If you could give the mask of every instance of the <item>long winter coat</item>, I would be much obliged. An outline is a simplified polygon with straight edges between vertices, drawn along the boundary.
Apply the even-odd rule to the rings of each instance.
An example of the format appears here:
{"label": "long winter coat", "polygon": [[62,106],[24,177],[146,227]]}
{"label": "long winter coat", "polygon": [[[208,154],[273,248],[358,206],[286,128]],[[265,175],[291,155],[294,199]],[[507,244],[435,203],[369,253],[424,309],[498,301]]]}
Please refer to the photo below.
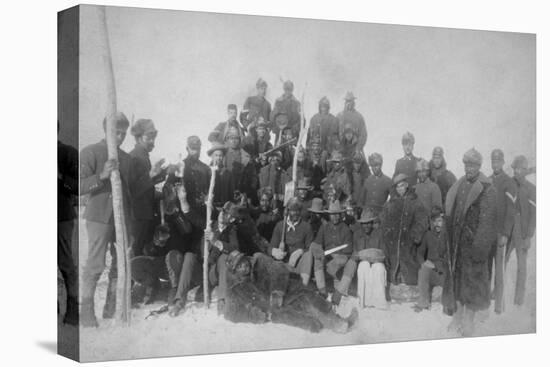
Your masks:
{"label": "long winter coat", "polygon": [[382,238],[387,254],[387,268],[391,283],[399,284],[402,279],[407,285],[416,285],[418,278],[418,270],[420,266],[417,259],[417,248],[421,241],[424,234],[428,227],[428,216],[422,204],[413,190],[409,190],[402,198],[396,195],[385,204],[381,214],[381,222]]}
{"label": "long winter coat", "polygon": [[467,179],[463,176],[449,190],[446,200],[446,210],[450,247],[450,252],[452,276],[446,282],[443,293],[443,304],[446,312],[450,314],[454,313],[457,301],[475,311],[487,309],[490,303],[490,283],[488,275],[488,254],[492,245],[496,239],[496,191],[487,177],[480,173],[479,177],[473,185],[467,196],[463,212],[458,214],[455,210],[459,186]]}

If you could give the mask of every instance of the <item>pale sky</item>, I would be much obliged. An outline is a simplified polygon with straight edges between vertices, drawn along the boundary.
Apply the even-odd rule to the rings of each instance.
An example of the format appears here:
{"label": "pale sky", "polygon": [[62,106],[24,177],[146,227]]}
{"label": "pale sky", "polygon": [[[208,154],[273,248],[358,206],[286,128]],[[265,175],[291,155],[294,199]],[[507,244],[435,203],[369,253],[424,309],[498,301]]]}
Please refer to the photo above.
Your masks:
{"label": "pale sky", "polygon": [[[184,149],[188,135],[198,135],[203,141],[203,152],[209,147],[206,137],[215,124],[225,120],[227,103],[235,103],[241,109],[246,97],[255,93],[255,82],[260,76],[268,82],[268,99],[272,104],[282,92],[281,78],[294,80],[296,97],[305,93],[305,116],[309,119],[317,110],[319,99],[326,95],[330,100],[332,113],[336,115],[343,107],[343,97],[349,89],[357,97],[356,108],[365,118],[369,135],[365,150],[366,155],[376,152],[383,154],[385,174],[392,175],[395,162],[402,154],[401,137],[405,131],[411,131],[416,137],[415,155],[429,159],[434,146],[442,145],[450,169],[459,177],[463,174],[461,159],[464,152],[474,146],[484,156],[483,171],[490,173],[490,151],[497,147],[503,149],[508,167],[515,155],[524,154],[535,165],[535,35],[527,34],[312,20],[129,8],[107,7],[107,15],[119,109],[130,118],[152,118],[159,132],[153,158],[164,157],[173,162]],[[98,12],[96,6],[81,6],[80,53],[80,148],[102,138],[101,122],[106,111],[105,80],[98,34]],[[129,151],[134,146],[133,136],[128,135],[122,149]]]}

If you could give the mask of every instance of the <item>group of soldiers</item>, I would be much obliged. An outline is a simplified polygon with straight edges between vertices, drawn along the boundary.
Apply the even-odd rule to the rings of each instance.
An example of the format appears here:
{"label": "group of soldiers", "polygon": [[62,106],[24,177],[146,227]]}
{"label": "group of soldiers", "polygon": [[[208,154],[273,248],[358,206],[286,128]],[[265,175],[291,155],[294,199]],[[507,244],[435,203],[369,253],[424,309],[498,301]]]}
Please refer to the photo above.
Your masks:
{"label": "group of soldiers", "polygon": [[[266,98],[267,83],[260,78],[256,84],[258,94],[247,98],[239,115],[236,104],[227,105],[228,119],[217,124],[208,136],[208,164],[199,160],[204,145],[196,135],[186,138],[186,159],[171,165],[162,160],[152,163],[150,157],[158,132],[151,119],[139,119],[131,126],[124,113],[115,115],[118,161],[108,159],[105,139],[80,151],[80,186],[70,163],[58,166],[60,201],[76,194],[87,197],[84,215],[88,238],[88,255],[82,275],[79,315],[73,265],[66,256],[69,226],[61,226],[75,215],[60,219],[60,267],[69,292],[66,322],[97,327],[94,299],[97,283],[106,265],[106,250],[112,255],[103,319],[112,318],[115,310],[117,274],[111,185],[108,178],[115,169],[121,173],[124,209],[131,245],[132,301],[136,304],[159,300],[163,285],[168,288],[166,312],[175,317],[185,311],[189,291],[198,285],[196,300],[202,299],[202,292],[216,288],[218,312],[234,322],[282,322],[314,331],[326,328],[345,333],[356,321],[356,311],[346,320],[333,312],[343,299],[357,294],[360,307],[387,308],[397,290],[409,300],[415,300],[414,309],[419,312],[430,308],[432,288],[443,286],[441,301],[445,312],[454,317],[450,326],[463,335],[473,335],[475,312],[488,309],[493,297],[496,314],[504,311],[503,295],[505,266],[514,249],[518,260],[515,305],[523,304],[526,278],[526,257],[535,229],[535,186],[525,178],[531,171],[524,155],[513,158],[513,178],[504,173],[504,153],[496,148],[491,155],[492,176],[486,177],[481,171],[482,155],[473,148],[463,155],[465,175],[458,179],[446,167],[443,148],[435,147],[429,162],[413,155],[415,138],[409,131],[402,136],[403,157],[397,160],[392,178],[382,173],[383,157],[377,152],[364,157],[367,134],[365,119],[355,108],[355,96],[350,91],[344,96],[344,110],[334,117],[326,96],[319,101],[319,111],[305,124],[299,100],[293,95],[294,84],[287,80],[273,107]],[[129,128],[135,140],[135,148],[128,153],[120,149]],[[208,285],[203,282],[204,263],[208,268]],[[68,149],[60,143],[60,160]]]}

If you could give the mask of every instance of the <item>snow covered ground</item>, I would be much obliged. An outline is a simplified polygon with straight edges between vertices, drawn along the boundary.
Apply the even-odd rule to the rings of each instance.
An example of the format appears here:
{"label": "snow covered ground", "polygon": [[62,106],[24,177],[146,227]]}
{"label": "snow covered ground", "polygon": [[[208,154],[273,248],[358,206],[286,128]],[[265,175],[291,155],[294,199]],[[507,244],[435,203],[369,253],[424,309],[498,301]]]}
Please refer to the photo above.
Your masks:
{"label": "snow covered ground", "polygon": [[[94,329],[80,329],[81,361],[111,360],[213,353],[237,352],[257,350],[310,347],[450,338],[459,336],[446,330],[451,318],[443,314],[441,304],[435,303],[429,311],[416,313],[411,309],[412,303],[392,303],[388,311],[369,309],[360,310],[359,322],[352,331],[343,335],[328,331],[315,334],[294,327],[274,324],[258,325],[232,323],[217,315],[215,304],[207,311],[200,304],[190,303],[182,315],[174,319],[165,314],[144,320],[150,311],[162,307],[162,302],[132,310],[132,324],[129,328],[117,326],[114,321],[100,319],[106,291],[106,272],[100,281],[96,295],[96,312],[101,327]],[[505,294],[507,308],[505,313],[497,315],[492,311],[477,316],[478,324],[475,336],[485,336],[536,332],[535,261],[535,239],[529,254],[526,302],[520,309],[512,304],[516,264],[514,253],[507,268]],[[357,303],[357,299],[351,297],[343,300],[337,312],[345,317]],[[86,256],[86,246],[85,233],[81,233],[81,266]],[[59,343],[62,349],[63,339]]]}

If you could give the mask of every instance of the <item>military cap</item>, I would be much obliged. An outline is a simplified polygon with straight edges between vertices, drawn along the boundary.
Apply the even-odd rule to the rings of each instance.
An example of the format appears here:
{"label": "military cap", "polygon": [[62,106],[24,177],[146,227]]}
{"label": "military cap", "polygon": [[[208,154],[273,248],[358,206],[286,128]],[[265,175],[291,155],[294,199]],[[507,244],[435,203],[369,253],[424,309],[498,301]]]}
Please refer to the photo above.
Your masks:
{"label": "military cap", "polygon": [[294,85],[292,81],[288,80],[287,80],[285,81],[284,81],[283,85],[283,89],[286,90],[291,90],[291,92],[294,88]]}
{"label": "military cap", "polygon": [[528,162],[527,158],[523,155],[520,155],[515,157],[512,163],[512,168],[521,168],[528,169]]}
{"label": "military cap", "polygon": [[407,131],[402,137],[402,143],[403,145],[407,143],[415,144],[415,139],[413,134]]}
{"label": "military cap", "polygon": [[433,220],[440,217],[443,217],[444,215],[443,209],[439,206],[437,205],[433,207],[432,208],[430,214],[430,219]]}
{"label": "military cap", "polygon": [[224,145],[218,142],[214,142],[211,147],[212,148],[208,149],[207,154],[209,156],[211,156],[215,151],[220,150],[225,154],[228,148]]}
{"label": "military cap", "polygon": [[279,157],[277,158],[281,159],[283,158],[282,153],[280,150],[275,150],[277,151],[274,151],[268,154],[268,155],[270,158],[275,157]]}
{"label": "military cap", "polygon": [[381,154],[377,153],[372,153],[368,158],[368,164],[372,166],[377,164],[382,165],[383,163],[383,158]]}
{"label": "military cap", "polygon": [[191,149],[200,149],[201,145],[201,141],[199,137],[194,135],[193,136],[189,136],[187,140],[187,147]]}
{"label": "military cap", "polygon": [[421,159],[417,162],[416,167],[416,171],[429,170],[429,163],[425,159]]}
{"label": "military cap", "polygon": [[320,99],[319,104],[319,106],[326,105],[324,106],[330,107],[330,103],[329,99],[325,96],[324,96]]}
{"label": "military cap", "polygon": [[396,185],[401,182],[404,181],[406,181],[409,177],[409,176],[403,173],[399,173],[399,174],[395,176],[393,180],[393,184]]}
{"label": "military cap", "polygon": [[[128,120],[124,113],[120,112],[115,112],[114,116],[113,116],[115,123],[116,128],[125,129],[127,129],[130,125]],[[103,125],[103,129],[106,130],[107,117],[105,117],[102,124]]]}
{"label": "military cap", "polygon": [[346,101],[352,101],[356,99],[356,98],[353,93],[354,92],[348,91],[345,96],[344,99]]}
{"label": "military cap", "polygon": [[331,155],[330,158],[326,161],[331,162],[339,162],[343,160],[343,157],[341,152],[334,150]]}
{"label": "military cap", "polygon": [[301,211],[302,209],[302,204],[295,196],[288,201],[288,210],[291,211]]}
{"label": "military cap", "polygon": [[256,88],[265,87],[267,87],[267,82],[263,79],[261,77],[257,80],[256,84]]}
{"label": "military cap", "polygon": [[491,153],[491,160],[494,161],[504,162],[504,154],[502,150],[500,149],[494,149]]}
{"label": "military cap", "polygon": [[228,104],[227,109],[230,110],[237,110],[237,108],[236,104]]}
{"label": "military cap", "polygon": [[145,135],[152,135],[156,136],[157,132],[157,131],[152,120],[150,119],[138,119],[134,124],[131,129],[131,134],[136,137],[139,137]]}
{"label": "military cap", "polygon": [[359,223],[368,223],[376,220],[377,218],[377,217],[370,209],[366,209],[361,214],[361,216],[358,220]]}
{"label": "military cap", "polygon": [[474,148],[472,148],[465,153],[463,157],[463,163],[466,164],[470,163],[471,164],[481,165],[482,163],[482,157],[480,153]]}
{"label": "military cap", "polygon": [[443,157],[444,153],[443,148],[438,146],[434,148],[432,152],[432,157],[437,157],[435,156]]}

